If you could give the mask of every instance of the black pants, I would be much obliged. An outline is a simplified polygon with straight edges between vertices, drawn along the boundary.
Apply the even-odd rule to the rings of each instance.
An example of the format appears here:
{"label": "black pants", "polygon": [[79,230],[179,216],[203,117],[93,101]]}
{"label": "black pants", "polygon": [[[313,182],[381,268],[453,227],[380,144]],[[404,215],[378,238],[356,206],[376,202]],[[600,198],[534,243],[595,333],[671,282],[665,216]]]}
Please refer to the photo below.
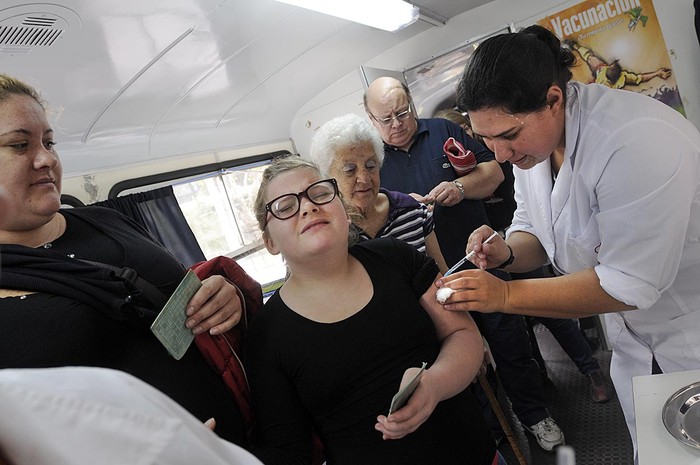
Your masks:
{"label": "black pants", "polygon": [[532,356],[532,351],[523,318],[519,315],[512,315],[500,313],[484,314],[473,312],[472,316],[489,345],[496,364],[496,369],[504,390],[511,402],[514,413],[525,426],[531,426],[549,416],[546,410],[546,399],[538,366]]}

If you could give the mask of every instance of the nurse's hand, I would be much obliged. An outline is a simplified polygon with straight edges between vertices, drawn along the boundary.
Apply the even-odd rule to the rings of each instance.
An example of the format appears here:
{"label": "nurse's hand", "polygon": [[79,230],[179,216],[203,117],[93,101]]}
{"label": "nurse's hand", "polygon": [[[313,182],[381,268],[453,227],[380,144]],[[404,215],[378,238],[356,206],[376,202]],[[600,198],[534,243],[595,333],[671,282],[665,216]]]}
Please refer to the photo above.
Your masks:
{"label": "nurse's hand", "polygon": [[455,291],[446,301],[443,306],[446,310],[455,311],[476,311],[484,313],[490,313],[504,311],[508,302],[509,286],[508,282],[504,281],[488,272],[483,270],[464,270],[436,280],[435,284],[438,288],[449,287]]}
{"label": "nurse's hand", "polygon": [[488,269],[495,268],[508,260],[510,256],[510,250],[506,244],[505,240],[499,236],[493,238],[487,243],[483,242],[494,233],[493,229],[485,225],[476,229],[469,237],[466,247],[466,253],[473,251],[474,253],[470,260],[477,267],[483,269]]}

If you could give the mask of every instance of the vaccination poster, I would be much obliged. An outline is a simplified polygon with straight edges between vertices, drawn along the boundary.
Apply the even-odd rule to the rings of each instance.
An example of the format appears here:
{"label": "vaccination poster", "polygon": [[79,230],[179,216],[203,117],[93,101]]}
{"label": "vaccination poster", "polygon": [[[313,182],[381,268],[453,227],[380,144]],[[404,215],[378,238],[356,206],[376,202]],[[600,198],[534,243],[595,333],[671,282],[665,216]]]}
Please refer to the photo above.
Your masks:
{"label": "vaccination poster", "polygon": [[574,52],[577,62],[572,69],[574,79],[587,83],[595,82],[614,88],[629,90],[645,94],[663,102],[685,115],[679,91],[659,23],[651,0],[588,0],[542,19],[537,23],[553,32]]}

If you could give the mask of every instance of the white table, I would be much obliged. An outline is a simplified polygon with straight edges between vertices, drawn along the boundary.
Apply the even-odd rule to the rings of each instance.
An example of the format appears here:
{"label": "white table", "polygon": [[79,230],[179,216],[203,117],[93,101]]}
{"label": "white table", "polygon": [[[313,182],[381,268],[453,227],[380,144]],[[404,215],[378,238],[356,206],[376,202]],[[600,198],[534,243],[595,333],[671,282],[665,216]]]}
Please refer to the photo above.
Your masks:
{"label": "white table", "polygon": [[688,371],[655,375],[638,376],[633,378],[633,387],[638,445],[639,465],[658,465],[662,464],[685,465],[700,465],[700,449],[695,449],[683,444],[670,435],[663,424],[662,415],[663,405],[671,395],[686,385],[700,381],[700,370]]}

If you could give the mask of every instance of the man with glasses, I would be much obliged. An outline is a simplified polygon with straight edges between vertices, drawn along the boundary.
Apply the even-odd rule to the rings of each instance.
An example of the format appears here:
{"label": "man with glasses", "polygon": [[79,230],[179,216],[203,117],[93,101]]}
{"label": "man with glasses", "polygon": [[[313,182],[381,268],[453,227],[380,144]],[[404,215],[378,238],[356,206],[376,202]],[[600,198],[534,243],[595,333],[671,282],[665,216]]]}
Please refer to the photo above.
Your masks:
{"label": "man with glasses", "polygon": [[[505,177],[491,152],[469,136],[459,125],[442,118],[417,118],[412,107],[410,92],[406,85],[394,78],[381,77],[371,83],[364,96],[365,110],[384,141],[385,156],[380,175],[380,183],[384,188],[409,194],[421,202],[432,205],[436,236],[448,266],[452,266],[464,257],[468,237],[476,228],[489,223],[482,200],[492,194]],[[526,428],[535,435],[538,445],[548,452],[565,441],[563,434],[546,410],[546,399],[539,370],[533,359],[529,341],[522,317],[499,313],[487,314],[472,314],[490,347],[505,391],[512,403],[514,412]],[[459,178],[443,151],[444,144],[451,136],[476,155],[477,165],[472,171]],[[494,274],[504,279],[509,279],[508,273],[493,269]],[[469,261],[462,268],[474,268]]]}
{"label": "man with glasses", "polygon": [[[410,94],[406,86],[395,78],[383,77],[372,82],[364,97],[365,108],[370,119],[385,143],[385,158],[381,173],[381,185],[388,189],[410,194],[419,201],[434,207],[436,235],[448,265],[455,263],[464,256],[467,239],[472,230],[488,222],[482,200],[490,195],[503,180],[503,174],[492,153],[472,139],[457,125],[443,119],[418,119],[412,108]],[[443,151],[443,146],[448,137],[453,137],[476,156],[478,166],[466,175],[458,177]]]}

